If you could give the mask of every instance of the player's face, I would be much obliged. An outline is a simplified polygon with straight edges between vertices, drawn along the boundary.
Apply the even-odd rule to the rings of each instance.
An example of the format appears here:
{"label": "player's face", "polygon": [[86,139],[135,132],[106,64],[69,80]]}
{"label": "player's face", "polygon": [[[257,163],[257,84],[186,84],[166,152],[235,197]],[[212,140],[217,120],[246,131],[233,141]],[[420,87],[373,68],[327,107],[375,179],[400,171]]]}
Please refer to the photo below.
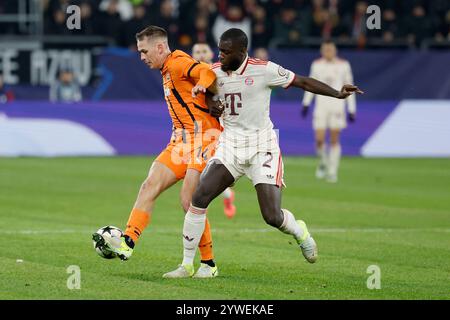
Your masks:
{"label": "player's face", "polygon": [[336,48],[334,44],[323,44],[321,48],[321,51],[322,57],[326,59],[327,60],[331,60],[335,58],[337,53],[337,52]]}
{"label": "player's face", "polygon": [[205,44],[195,44],[193,48],[192,53],[192,57],[197,60],[203,62],[210,64],[212,63],[213,55],[213,53],[209,45]]}
{"label": "player's face", "polygon": [[246,56],[246,48],[243,48],[237,44],[233,44],[231,40],[222,41],[222,39],[219,43],[219,60],[221,64],[221,69],[226,72],[233,71],[237,70],[244,60]]}
{"label": "player's face", "polygon": [[144,38],[143,40],[137,40],[137,47],[140,54],[140,58],[149,68],[154,69],[160,69],[163,64],[163,46],[161,43]]}

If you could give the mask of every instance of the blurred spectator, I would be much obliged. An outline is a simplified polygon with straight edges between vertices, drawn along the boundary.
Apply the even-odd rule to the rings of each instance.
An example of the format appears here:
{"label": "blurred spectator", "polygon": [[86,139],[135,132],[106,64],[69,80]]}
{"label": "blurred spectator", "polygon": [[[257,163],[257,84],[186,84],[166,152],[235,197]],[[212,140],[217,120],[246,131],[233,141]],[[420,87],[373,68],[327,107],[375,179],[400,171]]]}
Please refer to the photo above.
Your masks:
{"label": "blurred spectator", "polygon": [[343,17],[341,26],[347,36],[349,36],[357,41],[359,47],[364,47],[366,43],[367,37],[367,28],[366,24],[367,18],[366,13],[368,5],[367,1],[357,1],[355,5],[353,13],[348,13]]}
{"label": "blurred spectator", "polygon": [[217,44],[219,40],[222,33],[231,28],[238,28],[245,32],[248,38],[249,44],[249,49],[252,45],[251,30],[251,22],[250,18],[246,17],[242,8],[238,5],[232,4],[226,8],[225,13],[218,16],[212,28],[212,32]]}
{"label": "blurred spectator", "polygon": [[96,33],[96,28],[93,17],[93,7],[91,2],[87,0],[85,0],[80,3],[79,2],[81,17],[81,28],[80,33],[87,35],[91,35]]}
{"label": "blurred spectator", "polygon": [[[219,37],[226,29],[234,27],[241,29],[248,34],[250,46],[261,47],[280,44],[297,46],[301,44],[303,39],[311,37],[325,39],[332,37],[349,38],[357,41],[360,47],[364,47],[368,39],[381,39],[388,43],[408,38],[411,44],[417,46],[427,39],[434,39],[442,42],[449,38],[450,20],[450,0],[378,0],[373,3],[367,0],[180,0],[34,0],[41,2],[45,15],[45,34],[94,34],[113,38],[118,45],[134,48],[134,29],[142,29],[142,24],[147,25],[151,24],[160,25],[168,30],[171,47],[187,48],[195,42],[205,42],[216,46]],[[71,31],[66,28],[66,8],[73,4],[80,5],[82,17],[82,29],[78,31]],[[366,28],[367,15],[366,11],[369,4],[379,5],[382,10],[382,30],[370,30]],[[0,13],[17,13],[18,1],[0,1]],[[19,23],[0,23],[0,33],[13,34],[20,34]]]}
{"label": "blurred spectator", "polygon": [[130,20],[133,16],[133,10],[131,2],[128,0],[102,0],[99,7],[101,11],[108,11],[111,6],[112,2],[115,7],[116,11],[119,13],[120,17],[121,20],[125,21]]}
{"label": "blurred spectator", "polygon": [[73,73],[71,69],[62,69],[59,74],[59,78],[50,85],[50,89],[49,100],[53,102],[66,102],[68,103],[73,102],[77,102],[82,100],[82,95],[80,86]]}
{"label": "blurred spectator", "polygon": [[404,21],[405,32],[409,43],[415,46],[418,46],[422,40],[431,34],[435,33],[432,26],[432,22],[429,17],[427,17],[424,6],[417,5],[413,7],[411,16],[407,16]]}
{"label": "blurred spectator", "polygon": [[119,11],[119,0],[110,0],[106,2],[101,2],[107,4],[105,10],[100,13],[99,22],[99,27],[100,33],[106,36],[115,40],[117,44],[121,45],[122,39],[121,33],[122,29],[122,22]]}
{"label": "blurred spectator", "polygon": [[196,17],[195,24],[195,29],[192,35],[192,43],[206,43],[211,46],[215,46],[216,44],[213,36],[209,26],[208,18],[203,15],[201,15]]}
{"label": "blurred spectator", "polygon": [[1,74],[0,77],[0,103],[5,103],[10,102],[14,100],[14,95],[13,91],[5,87],[3,80],[3,76]]}
{"label": "blurred spectator", "polygon": [[175,8],[171,0],[163,0],[160,5],[159,15],[156,19],[153,24],[154,24],[163,28],[167,31],[168,35],[169,45],[171,48],[175,47],[178,40],[179,30],[179,25],[176,16]]}
{"label": "blurred spectator", "polygon": [[392,42],[395,38],[399,36],[399,31],[397,17],[395,11],[391,9],[387,9],[383,11],[382,16],[382,39],[386,42]]}
{"label": "blurred spectator", "polygon": [[252,12],[252,41],[254,47],[267,47],[272,36],[272,26],[267,16],[266,10],[261,6],[255,6]]}
{"label": "blurred spectator", "polygon": [[312,22],[310,30],[309,35],[314,36],[325,38],[329,38],[335,33],[334,30],[338,24],[339,21],[337,4],[337,0],[329,1],[328,3],[328,7],[325,7],[325,0],[314,0],[312,8]]}
{"label": "blurred spectator", "polygon": [[301,36],[299,22],[297,18],[297,11],[293,8],[289,7],[281,8],[279,17],[275,20],[274,29],[274,36],[271,45],[280,45],[295,44],[299,44]]}
{"label": "blurred spectator", "polygon": [[254,57],[261,60],[268,61],[269,59],[269,54],[267,49],[262,47],[258,48],[257,47],[254,51],[253,56]]}
{"label": "blurred spectator", "polygon": [[125,46],[132,50],[137,50],[135,36],[135,34],[143,29],[147,26],[148,22],[146,18],[146,6],[140,4],[133,7],[134,14],[133,18],[125,23],[124,28],[124,38]]}

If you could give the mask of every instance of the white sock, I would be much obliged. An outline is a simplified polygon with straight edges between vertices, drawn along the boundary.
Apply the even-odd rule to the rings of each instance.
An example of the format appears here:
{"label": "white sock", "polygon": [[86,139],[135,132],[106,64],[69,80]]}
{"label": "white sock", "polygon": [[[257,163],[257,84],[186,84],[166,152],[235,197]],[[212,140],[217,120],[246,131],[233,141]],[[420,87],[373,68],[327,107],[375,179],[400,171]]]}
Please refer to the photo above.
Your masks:
{"label": "white sock", "polygon": [[188,211],[185,215],[184,225],[183,230],[183,237],[184,255],[182,265],[188,265],[186,264],[192,265],[194,260],[197,248],[205,228],[206,218],[206,209],[198,208],[191,205]]}
{"label": "white sock", "polygon": [[293,235],[296,240],[300,240],[304,234],[304,230],[300,227],[296,220],[294,216],[289,210],[285,209],[281,209],[284,215],[284,219],[282,224],[279,229],[281,231],[284,233],[288,234]]}
{"label": "white sock", "polygon": [[321,144],[323,145],[319,148],[320,147],[316,147],[316,153],[319,158],[319,165],[324,166],[328,165],[327,164],[327,159],[326,146],[325,144]]}
{"label": "white sock", "polygon": [[230,189],[229,187],[225,189],[222,194],[225,199],[227,199],[231,198],[232,194],[231,187]]}
{"label": "white sock", "polygon": [[340,160],[341,156],[341,147],[340,143],[335,145],[331,145],[330,151],[329,154],[329,162],[328,173],[331,175],[337,175]]}

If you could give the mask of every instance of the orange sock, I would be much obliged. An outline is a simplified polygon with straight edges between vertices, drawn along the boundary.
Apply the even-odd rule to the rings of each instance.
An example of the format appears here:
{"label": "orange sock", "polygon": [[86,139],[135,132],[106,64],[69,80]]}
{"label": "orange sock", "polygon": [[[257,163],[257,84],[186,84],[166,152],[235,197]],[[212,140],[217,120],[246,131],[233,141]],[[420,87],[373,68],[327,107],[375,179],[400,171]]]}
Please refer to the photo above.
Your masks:
{"label": "orange sock", "polygon": [[142,210],[135,208],[133,208],[129,217],[129,218],[125,232],[125,235],[128,235],[136,243],[138,239],[142,233],[149,223],[150,219],[150,214]]}
{"label": "orange sock", "polygon": [[209,221],[206,219],[205,229],[200,240],[199,246],[199,250],[201,255],[201,260],[205,261],[206,260],[213,260],[214,256],[212,246],[212,238]]}

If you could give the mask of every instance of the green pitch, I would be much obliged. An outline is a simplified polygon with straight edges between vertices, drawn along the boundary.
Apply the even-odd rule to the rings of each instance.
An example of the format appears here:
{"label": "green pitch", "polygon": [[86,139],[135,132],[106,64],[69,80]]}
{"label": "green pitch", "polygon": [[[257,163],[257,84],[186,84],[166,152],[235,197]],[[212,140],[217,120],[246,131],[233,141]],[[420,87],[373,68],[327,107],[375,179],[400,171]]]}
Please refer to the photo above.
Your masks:
{"label": "green pitch", "polygon": [[[22,158],[0,160],[0,299],[450,299],[450,159],[435,160],[423,159],[405,160],[346,158],[342,161],[340,180],[336,186],[314,179],[315,160],[310,158],[285,158],[285,181],[288,187],[284,192],[283,207],[289,208],[298,217],[306,221],[319,246],[319,262],[313,265],[307,263],[290,237],[265,225],[260,215],[254,190],[247,179],[242,179],[235,188],[238,213],[234,219],[228,220],[223,214],[221,201],[216,200],[210,208],[209,215],[213,230],[214,245],[220,276],[215,279],[162,279],[162,274],[175,268],[181,260],[182,250],[181,234],[183,218],[179,203],[179,185],[169,190],[158,199],[151,226],[146,230],[132,257],[128,262],[101,259],[92,248],[91,233],[100,227],[109,224],[123,228],[138,190],[151,162],[149,158],[123,158],[45,159]],[[67,289],[67,268],[73,264],[81,269],[81,290]],[[367,268],[372,265],[379,266],[381,273],[381,289],[368,290],[367,285]]]}

